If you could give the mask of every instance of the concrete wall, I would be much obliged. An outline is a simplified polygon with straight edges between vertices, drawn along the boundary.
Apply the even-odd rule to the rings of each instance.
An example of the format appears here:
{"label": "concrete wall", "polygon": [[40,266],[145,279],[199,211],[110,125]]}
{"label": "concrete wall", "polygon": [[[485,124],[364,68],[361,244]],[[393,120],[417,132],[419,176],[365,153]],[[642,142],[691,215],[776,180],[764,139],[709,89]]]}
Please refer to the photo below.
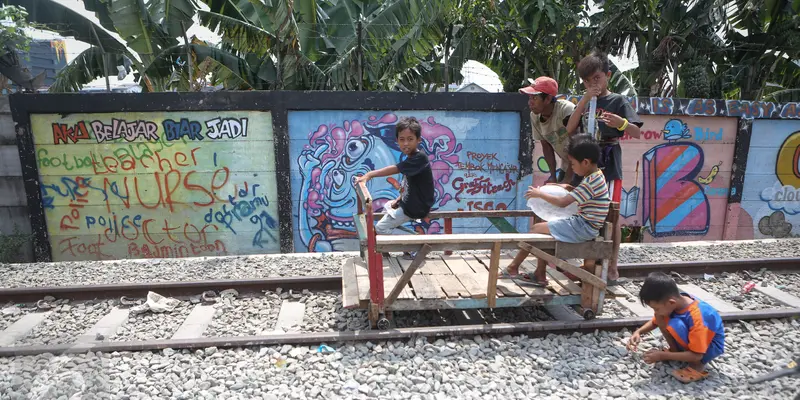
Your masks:
{"label": "concrete wall", "polygon": [[[16,139],[15,125],[10,112],[8,96],[0,96],[0,234],[13,234],[15,224],[22,233],[31,234],[31,227],[28,215],[27,202],[22,177],[22,173]],[[21,250],[22,261],[33,261],[33,249],[32,242]]]}
{"label": "concrete wall", "polygon": [[[42,206],[30,212],[40,259],[66,260],[352,250],[357,246],[352,218],[357,209],[351,183],[354,176],[398,162],[400,154],[395,144],[394,125],[401,116],[415,116],[423,125],[423,146],[434,166],[437,210],[489,210],[526,208],[522,195],[529,184],[541,185],[549,175],[539,147],[532,147],[526,97],[518,94],[315,92],[223,92],[219,93],[164,93],[144,95],[15,95],[13,111],[24,137],[21,145],[25,169],[21,169],[7,107],[0,109],[2,142],[0,162],[0,229],[9,230],[6,220],[27,221],[26,195]],[[644,122],[641,139],[623,137],[623,225],[643,227],[643,242],[800,236],[800,105],[701,99],[629,98]],[[370,185],[377,209],[398,195],[399,176],[373,180]],[[486,233],[497,231],[486,219],[455,220],[454,232]],[[429,220],[407,225],[416,232],[439,233],[444,221]],[[528,220],[508,221],[524,231]]]}
{"label": "concrete wall", "polygon": [[750,145],[742,202],[738,238],[775,238],[800,237],[800,121],[780,120],[761,120],[753,122],[753,135]]}
{"label": "concrete wall", "polygon": [[229,111],[221,112],[74,114],[63,117],[57,114],[38,114],[30,116],[48,235],[54,261],[70,260],[175,257],[270,253],[279,251],[277,227],[277,199],[272,121],[270,112]]}

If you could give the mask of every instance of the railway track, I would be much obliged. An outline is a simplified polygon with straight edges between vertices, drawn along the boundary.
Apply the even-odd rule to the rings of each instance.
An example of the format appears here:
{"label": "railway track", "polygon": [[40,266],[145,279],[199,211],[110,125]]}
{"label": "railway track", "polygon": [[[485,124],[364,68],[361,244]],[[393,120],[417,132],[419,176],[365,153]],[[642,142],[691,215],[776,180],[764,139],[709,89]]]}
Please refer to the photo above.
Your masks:
{"label": "railway track", "polygon": [[[98,303],[96,299],[109,299],[100,302],[115,303],[114,307],[81,333],[62,341],[52,340],[46,344],[28,340],[28,344],[22,344],[25,338],[58,315],[48,311],[30,311],[0,332],[0,356],[5,357],[48,353],[55,354],[173,349],[219,348],[248,346],[316,344],[355,341],[380,341],[422,337],[433,338],[450,336],[520,334],[538,335],[600,330],[617,330],[637,327],[650,318],[650,312],[631,300],[631,292],[619,287],[609,293],[609,302],[616,304],[607,317],[585,321],[563,309],[549,308],[546,314],[520,314],[498,318],[490,309],[431,316],[441,319],[439,326],[414,326],[414,316],[398,315],[399,327],[385,331],[374,331],[356,328],[330,332],[310,331],[299,329],[305,314],[333,314],[321,317],[333,321],[344,319],[367,319],[360,311],[347,311],[335,307],[326,311],[310,306],[318,295],[342,303],[335,292],[341,289],[341,276],[299,277],[189,282],[166,282],[80,286],[34,287],[0,289],[0,304],[34,302],[48,296],[64,301]],[[180,326],[168,337],[158,339],[124,340],[109,340],[124,325],[138,323],[136,318],[129,316],[128,309],[116,300],[122,297],[141,298],[151,291],[165,296],[196,299],[201,292],[234,289],[243,297],[253,294],[267,296],[272,316],[262,321],[273,326],[271,331],[263,330],[256,334],[216,335],[206,337],[204,333],[220,310],[219,304],[183,301],[191,313],[162,314],[164,318],[180,319]],[[621,275],[634,278],[644,276],[653,271],[675,272],[681,276],[695,276],[712,273],[768,270],[778,272],[800,272],[800,259],[796,258],[639,264],[623,264],[619,267]],[[800,317],[800,293],[790,293],[774,288],[756,288],[756,292],[778,306],[745,311],[697,285],[689,284],[687,291],[717,306],[726,321]],[[249,310],[241,310],[245,319]]]}

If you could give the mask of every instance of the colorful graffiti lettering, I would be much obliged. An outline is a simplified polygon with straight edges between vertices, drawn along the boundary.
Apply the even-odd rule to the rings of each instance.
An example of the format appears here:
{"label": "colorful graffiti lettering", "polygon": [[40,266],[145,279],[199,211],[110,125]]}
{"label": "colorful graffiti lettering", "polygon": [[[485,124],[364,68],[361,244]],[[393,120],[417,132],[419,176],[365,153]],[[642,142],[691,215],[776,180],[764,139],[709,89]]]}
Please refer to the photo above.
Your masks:
{"label": "colorful graffiti lettering", "polygon": [[[186,112],[177,117],[175,113],[122,113],[111,116],[85,115],[32,115],[32,126],[48,233],[55,260],[179,257],[275,252],[279,250],[275,173],[268,154],[273,152],[271,114],[260,112],[237,113],[221,117],[219,112]],[[62,146],[86,139],[92,140],[83,146]],[[260,127],[257,135],[247,133],[248,126]],[[252,145],[257,140],[261,147]]]}
{"label": "colorful graffiti lettering", "polygon": [[668,143],[659,145],[646,152],[643,156],[643,218],[653,236],[700,235],[706,234],[709,228],[710,206],[702,185],[696,180],[704,162],[704,153],[699,145],[689,142],[674,142],[677,140],[690,138],[688,126],[679,119],[672,119],[664,126],[664,136]]}
{"label": "colorful graffiti lettering", "polygon": [[[346,121],[340,126],[320,125],[315,131],[310,133],[308,142],[298,160],[302,181],[298,206],[299,214],[298,219],[302,242],[308,251],[329,251],[351,246],[356,237],[352,216],[356,206],[352,182],[354,178],[372,170],[395,164],[399,161],[401,153],[396,143],[394,126],[399,118],[391,112],[378,117],[374,116],[365,121]],[[452,131],[431,118],[420,120],[422,131],[422,150],[428,154],[433,172],[437,207],[445,206],[454,197],[444,189],[459,162],[458,153],[461,149]],[[383,182],[368,182],[376,212],[381,210],[386,203],[398,197],[399,183],[393,178],[388,178]],[[414,230],[421,227],[424,231],[439,230],[438,222],[422,222],[425,226],[413,222]]]}

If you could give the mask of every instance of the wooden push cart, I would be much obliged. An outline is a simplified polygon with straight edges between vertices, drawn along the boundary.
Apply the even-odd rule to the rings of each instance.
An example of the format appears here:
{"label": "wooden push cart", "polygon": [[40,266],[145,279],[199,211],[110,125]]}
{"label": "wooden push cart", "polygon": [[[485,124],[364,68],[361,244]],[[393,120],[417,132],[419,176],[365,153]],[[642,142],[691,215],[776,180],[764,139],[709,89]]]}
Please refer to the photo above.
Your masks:
{"label": "wooden push cart", "polygon": [[[491,211],[431,212],[430,219],[444,219],[445,234],[397,235],[375,235],[374,222],[383,215],[373,212],[372,200],[366,186],[362,183],[355,186],[358,196],[358,214],[353,216],[360,243],[360,256],[347,259],[342,267],[343,301],[345,308],[367,308],[371,326],[381,329],[388,328],[392,310],[470,309],[546,305],[577,305],[584,318],[589,319],[601,313],[604,299],[608,264],[617,258],[613,239],[614,225],[618,223],[619,204],[612,203],[606,223],[597,240],[576,244],[556,241],[551,235],[526,233],[452,234],[452,218],[483,218],[536,217],[532,211]],[[517,280],[498,278],[500,265],[521,265],[532,272],[536,263],[550,263],[561,269],[548,268],[548,287],[536,287]],[[491,254],[452,255],[452,250],[491,250]],[[391,252],[416,252],[414,260],[382,255]],[[567,263],[561,259],[584,259],[583,268]],[[518,253],[513,257],[501,251],[517,248]],[[564,273],[571,274],[580,279],[580,285],[568,278]],[[431,256],[431,252],[445,252],[441,255]],[[536,260],[528,259],[531,254]]]}

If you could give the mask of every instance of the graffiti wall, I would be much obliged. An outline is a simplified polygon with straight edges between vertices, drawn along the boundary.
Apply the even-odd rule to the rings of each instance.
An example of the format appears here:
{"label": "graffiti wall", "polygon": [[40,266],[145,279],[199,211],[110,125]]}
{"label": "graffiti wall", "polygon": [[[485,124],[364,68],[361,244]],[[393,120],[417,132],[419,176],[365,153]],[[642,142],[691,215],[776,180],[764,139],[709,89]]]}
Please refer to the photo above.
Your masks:
{"label": "graffiti wall", "polygon": [[165,112],[98,114],[32,114],[31,123],[45,216],[53,260],[71,260],[201,256],[279,252],[272,117],[269,112],[232,112]]}
{"label": "graffiti wall", "polygon": [[[621,139],[623,159],[623,188],[620,208],[623,225],[644,227],[644,241],[721,240],[725,223],[727,200],[729,191],[737,126],[736,118],[644,115],[641,138],[636,139],[626,136]],[[541,151],[541,146],[537,146],[534,153],[534,181],[536,185],[542,185],[549,175]]]}
{"label": "graffiti wall", "polygon": [[800,122],[783,120],[755,120],[753,124],[745,178],[737,238],[742,239],[800,237]]}
{"label": "graffiti wall", "polygon": [[[352,216],[357,212],[356,197],[352,183],[355,176],[399,162],[401,154],[395,140],[395,124],[402,116],[415,116],[422,124],[422,150],[428,154],[434,174],[436,200],[434,210],[492,210],[513,209],[517,208],[517,190],[520,125],[519,112],[414,111],[410,112],[370,111],[290,111],[289,118],[292,201],[295,248],[297,252],[355,250],[359,248]],[[401,175],[370,180],[368,187],[374,199],[375,211],[381,211],[385,203],[398,197]],[[497,232],[486,219],[453,220],[453,232]],[[420,220],[412,222],[406,227],[409,231],[433,233],[443,232],[443,221]]]}

